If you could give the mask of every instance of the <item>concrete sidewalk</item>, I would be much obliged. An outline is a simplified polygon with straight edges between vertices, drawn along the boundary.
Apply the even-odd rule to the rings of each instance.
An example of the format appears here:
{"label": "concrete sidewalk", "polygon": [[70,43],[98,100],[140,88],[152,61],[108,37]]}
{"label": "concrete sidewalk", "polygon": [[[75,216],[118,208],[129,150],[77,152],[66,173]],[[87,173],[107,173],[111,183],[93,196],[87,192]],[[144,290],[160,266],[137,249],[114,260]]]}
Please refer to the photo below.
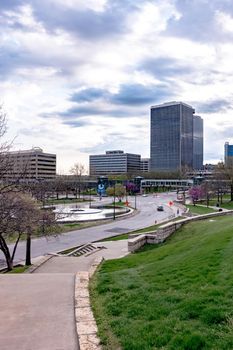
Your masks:
{"label": "concrete sidewalk", "polygon": [[104,246],[105,248],[87,256],[75,257],[55,256],[45,262],[32,273],[0,275],[0,350],[59,350],[100,349],[99,342],[97,335],[97,328],[90,307],[88,285],[88,277],[85,277],[83,284],[83,276],[89,276],[95,265],[97,260],[101,261],[102,256],[106,259],[112,259],[119,258],[128,254],[127,240],[121,241],[100,242],[93,244],[97,246]]}
{"label": "concrete sidewalk", "polygon": [[33,273],[39,273],[37,274],[48,273],[76,273],[82,271],[88,271],[93,263],[96,259],[102,257],[106,260],[113,259],[117,259],[125,256],[129,254],[128,249],[128,244],[127,240],[112,241],[93,243],[92,245],[97,247],[102,246],[105,248],[99,250],[88,256],[73,257],[59,256],[60,257],[55,256],[50,259],[45,263],[36,269]]}
{"label": "concrete sidewalk", "polygon": [[0,350],[75,350],[79,349],[77,335],[75,327],[74,302],[74,292],[75,274],[6,274],[0,276]]}

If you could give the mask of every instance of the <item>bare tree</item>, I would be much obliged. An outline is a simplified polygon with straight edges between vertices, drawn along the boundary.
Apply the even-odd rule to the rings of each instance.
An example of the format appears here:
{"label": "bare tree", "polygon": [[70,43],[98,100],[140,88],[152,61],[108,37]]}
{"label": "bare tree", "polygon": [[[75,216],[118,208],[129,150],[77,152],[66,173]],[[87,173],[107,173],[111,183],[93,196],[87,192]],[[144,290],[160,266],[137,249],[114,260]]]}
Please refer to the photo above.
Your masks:
{"label": "bare tree", "polygon": [[223,162],[218,163],[218,164],[214,172],[214,179],[218,184],[219,186],[221,183],[221,191],[220,194],[222,199],[222,191],[223,189],[228,187],[228,188],[230,191],[230,201],[233,201],[233,162],[229,160],[227,164],[221,163]]}
{"label": "bare tree", "polygon": [[70,172],[73,176],[74,174],[74,181],[76,197],[77,199],[77,191],[79,194],[79,198],[80,198],[83,176],[85,173],[86,175],[86,169],[84,165],[80,163],[75,163],[73,167],[70,170]]}
{"label": "bare tree", "polygon": [[[25,190],[25,181],[22,181],[24,185],[20,185],[22,179],[25,180],[30,173],[25,174],[28,162],[24,162],[23,167],[17,162],[17,156],[13,157],[9,151],[12,145],[13,144],[6,141],[2,141],[7,129],[6,124],[6,115],[1,105],[0,107],[0,248],[5,258],[8,270],[12,269],[15,255],[18,244],[22,236],[26,234],[27,246],[26,253],[27,251],[26,261],[27,265],[31,263],[30,259],[31,237],[32,233],[34,232],[38,234],[38,230],[42,222],[44,229],[43,234],[47,233],[47,225],[49,226],[52,221],[48,214],[44,212],[40,209],[36,200],[27,193],[22,192],[25,191],[29,192],[28,188]],[[9,249],[9,242],[13,242],[13,250]]]}
{"label": "bare tree", "polygon": [[[35,201],[29,195],[18,192],[7,192],[3,193],[0,193],[0,249],[4,254],[8,270],[11,270],[13,267],[13,263],[15,254],[19,241],[23,234],[29,235],[35,228],[40,219],[40,210]],[[14,241],[14,246],[11,252],[7,244],[11,241]]]}

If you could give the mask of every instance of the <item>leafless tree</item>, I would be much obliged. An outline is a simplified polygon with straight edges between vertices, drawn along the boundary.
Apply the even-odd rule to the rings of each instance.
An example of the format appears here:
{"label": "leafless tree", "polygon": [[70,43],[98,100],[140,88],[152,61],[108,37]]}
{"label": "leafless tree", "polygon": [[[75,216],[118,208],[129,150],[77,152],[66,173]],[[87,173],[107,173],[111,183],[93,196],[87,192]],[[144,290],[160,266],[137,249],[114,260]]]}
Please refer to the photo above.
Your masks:
{"label": "leafless tree", "polygon": [[233,163],[232,161],[228,161],[227,165],[221,162],[216,166],[214,173],[214,180],[219,186],[221,185],[220,197],[222,201],[222,193],[227,187],[230,191],[230,200],[233,201]]}
{"label": "leafless tree", "polygon": [[86,169],[84,165],[80,163],[75,163],[73,167],[70,170],[70,172],[73,176],[74,174],[74,184],[76,191],[75,190],[76,196],[77,199],[77,191],[79,194],[79,199],[80,197],[82,184],[83,182],[83,175],[86,174]]}
{"label": "leafless tree", "polygon": [[[35,201],[30,197],[26,194],[19,192],[15,192],[6,192],[0,193],[0,249],[3,253],[5,257],[6,263],[9,271],[13,268],[13,263],[15,254],[19,241],[23,234],[30,235],[40,220],[40,210]],[[8,244],[10,241],[14,241],[13,251],[9,250]]]}

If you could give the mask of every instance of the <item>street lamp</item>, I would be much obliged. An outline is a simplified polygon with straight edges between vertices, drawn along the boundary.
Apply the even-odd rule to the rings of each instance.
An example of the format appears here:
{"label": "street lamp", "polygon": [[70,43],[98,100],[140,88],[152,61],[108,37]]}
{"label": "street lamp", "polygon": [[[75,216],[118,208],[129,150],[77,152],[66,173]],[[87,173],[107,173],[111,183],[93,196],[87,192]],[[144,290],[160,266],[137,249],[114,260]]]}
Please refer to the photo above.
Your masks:
{"label": "street lamp", "polygon": [[91,208],[91,189],[90,187],[89,200],[89,208]]}
{"label": "street lamp", "polygon": [[114,221],[116,217],[115,213],[116,215],[115,211],[116,207],[115,209],[115,194],[116,196],[115,189],[116,189],[115,186],[115,180],[114,183],[114,201],[113,214],[113,219]]}
{"label": "street lamp", "polygon": [[136,200],[136,191],[135,194],[135,211],[137,209]]}

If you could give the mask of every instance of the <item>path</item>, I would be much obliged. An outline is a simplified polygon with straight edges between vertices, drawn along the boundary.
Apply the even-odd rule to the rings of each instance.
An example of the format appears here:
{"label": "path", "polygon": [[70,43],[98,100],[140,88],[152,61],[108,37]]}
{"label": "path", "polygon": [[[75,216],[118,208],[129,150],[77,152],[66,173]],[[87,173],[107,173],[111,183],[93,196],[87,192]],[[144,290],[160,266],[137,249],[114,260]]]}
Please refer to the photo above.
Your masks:
{"label": "path", "polygon": [[78,345],[77,335],[75,327],[74,304],[74,291],[75,275],[70,274],[16,274],[0,275],[0,346],[1,350],[78,350]]}
{"label": "path", "polygon": [[[86,257],[53,257],[42,265],[32,274],[9,274],[0,276],[0,338],[1,350],[78,350],[80,341],[80,349],[94,349],[86,346],[96,342],[96,349],[98,349],[98,339],[96,335],[96,327],[89,304],[88,291],[88,286],[86,282],[82,285],[82,274],[87,275],[97,258],[103,256],[107,259],[118,258],[128,254],[127,244],[127,240],[123,241],[109,242],[101,242],[100,245],[106,247]],[[91,320],[86,327],[88,316]],[[78,340],[77,329],[79,333],[79,342]],[[85,292],[83,296],[83,288],[85,288]],[[81,304],[85,301],[85,307]]]}

